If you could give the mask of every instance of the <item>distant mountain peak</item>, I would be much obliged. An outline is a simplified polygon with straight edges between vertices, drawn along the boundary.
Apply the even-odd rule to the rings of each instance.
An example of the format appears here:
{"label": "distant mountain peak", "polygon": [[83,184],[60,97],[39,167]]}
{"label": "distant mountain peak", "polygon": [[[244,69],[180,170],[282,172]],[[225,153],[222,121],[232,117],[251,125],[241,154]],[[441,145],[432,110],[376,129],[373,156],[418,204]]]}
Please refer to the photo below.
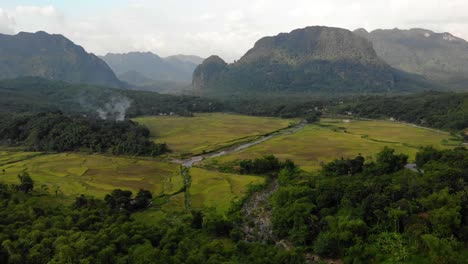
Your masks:
{"label": "distant mountain peak", "polygon": [[360,33],[367,34],[370,33],[364,28],[359,28],[353,31],[356,33]]}
{"label": "distant mountain peak", "polygon": [[430,79],[443,83],[455,89],[467,89],[468,75],[468,42],[447,32],[440,33],[421,28],[414,28],[410,29],[390,29],[392,30],[381,29],[375,30],[367,34],[363,34],[355,31],[355,33],[369,39],[372,43],[378,55],[384,60],[392,66],[398,69],[412,73],[423,75]]}
{"label": "distant mountain peak", "polygon": [[157,82],[163,81],[168,82],[180,82],[188,84],[191,82],[193,72],[197,65],[200,64],[203,59],[197,56],[189,55],[175,55],[164,58],[152,52],[145,52],[133,51],[135,52],[121,53],[109,53],[101,57],[105,61],[107,62],[120,78],[129,83],[135,85],[141,85],[144,79],[146,84],[152,81]]}

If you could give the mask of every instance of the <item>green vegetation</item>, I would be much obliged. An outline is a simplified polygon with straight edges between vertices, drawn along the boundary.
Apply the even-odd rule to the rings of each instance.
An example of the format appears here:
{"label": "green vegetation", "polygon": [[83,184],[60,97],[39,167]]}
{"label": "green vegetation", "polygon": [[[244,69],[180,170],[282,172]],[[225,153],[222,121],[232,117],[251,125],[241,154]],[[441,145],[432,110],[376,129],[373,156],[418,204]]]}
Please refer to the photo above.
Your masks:
{"label": "green vegetation", "polygon": [[340,113],[351,112],[355,115],[371,118],[393,118],[397,120],[425,126],[449,130],[460,131],[468,127],[468,93],[438,93],[432,92],[423,94],[404,96],[383,96],[363,97],[348,101],[338,107]]}
{"label": "green vegetation", "polygon": [[210,99],[203,99],[198,97],[165,95],[149,92],[115,89],[103,87],[79,84],[73,84],[57,81],[52,81],[40,78],[25,77],[11,80],[0,80],[0,113],[8,113],[26,112],[30,113],[47,112],[55,111],[59,110],[68,114],[83,114],[87,116],[99,117],[98,110],[119,110],[121,114],[127,117],[132,117],[144,115],[158,115],[162,113],[168,114],[172,112],[179,115],[189,116],[194,112],[212,112],[222,110],[220,103]]}
{"label": "green vegetation", "polygon": [[280,159],[289,159],[300,165],[303,170],[312,171],[319,169],[323,163],[327,163],[338,157],[353,157],[359,154],[363,154],[370,159],[386,146],[390,146],[400,153],[404,153],[410,156],[410,160],[414,160],[416,153],[421,146],[432,145],[438,148],[447,148],[459,145],[461,141],[453,141],[451,135],[408,125],[382,121],[358,121],[352,120],[349,124],[341,120],[325,119],[321,123],[307,126],[301,130],[292,134],[279,136],[247,149],[224,156],[205,160],[204,165],[209,166],[222,167],[223,164],[227,164],[244,159],[258,158],[272,153]]}
{"label": "green vegetation", "polygon": [[271,200],[273,208],[272,213],[273,229],[278,238],[288,240],[297,247],[312,251],[322,257],[344,259],[345,263],[465,263],[468,253],[466,246],[468,239],[468,220],[466,216],[468,209],[467,177],[468,151],[464,149],[438,151],[428,148],[416,154],[424,174],[403,169],[407,156],[394,154],[393,150],[387,148],[376,156],[375,162],[365,162],[363,157],[345,160],[337,160],[324,166],[321,172],[313,178],[306,178],[297,171],[279,177],[280,187]]}
{"label": "green vegetation", "polygon": [[168,145],[170,149],[180,154],[188,153],[193,154],[200,154],[204,152],[209,152],[224,147],[255,139],[259,136],[265,134],[284,128],[291,124],[294,120],[260,117],[256,117],[228,114],[215,113],[213,114],[197,114],[193,117],[189,118],[185,117],[167,116],[135,118],[134,121],[149,128],[152,137],[154,137],[156,142],[164,142]]}

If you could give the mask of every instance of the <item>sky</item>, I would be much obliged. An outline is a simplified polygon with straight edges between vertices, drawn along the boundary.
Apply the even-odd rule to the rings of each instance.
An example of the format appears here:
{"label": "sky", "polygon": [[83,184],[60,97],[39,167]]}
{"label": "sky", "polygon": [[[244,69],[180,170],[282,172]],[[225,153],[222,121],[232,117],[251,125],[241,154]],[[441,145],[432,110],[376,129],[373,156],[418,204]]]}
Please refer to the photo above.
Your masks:
{"label": "sky", "polygon": [[468,39],[468,0],[280,0],[238,0],[234,1],[216,0],[57,0],[42,1],[35,0],[0,0],[0,34],[15,34],[22,31],[30,32],[43,31],[63,35],[85,48],[88,52],[103,55],[109,52],[120,53],[135,51],[150,51],[162,56],[181,54],[197,55],[203,57],[218,55],[227,61],[239,59],[260,37],[275,35],[281,32],[289,32],[297,28],[316,25],[339,27],[350,29],[364,28],[368,30],[396,28],[404,29],[415,28],[424,28],[439,32],[449,32],[461,38]]}

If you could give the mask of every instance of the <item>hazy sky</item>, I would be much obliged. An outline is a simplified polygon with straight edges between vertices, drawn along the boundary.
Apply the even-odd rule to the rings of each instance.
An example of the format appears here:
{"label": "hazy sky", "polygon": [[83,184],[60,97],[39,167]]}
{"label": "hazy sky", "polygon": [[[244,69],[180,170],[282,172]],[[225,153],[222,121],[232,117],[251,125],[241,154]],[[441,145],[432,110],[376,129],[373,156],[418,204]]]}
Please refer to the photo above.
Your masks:
{"label": "hazy sky", "polygon": [[0,33],[12,34],[22,31],[34,32],[40,30],[64,35],[90,52],[102,55],[108,52],[151,51],[163,56],[175,54],[192,54],[206,57],[213,54],[219,55],[228,61],[236,60],[249,49],[261,37],[267,35],[275,35],[280,32],[288,32],[294,29],[314,25],[321,25],[341,27],[353,30],[362,27],[370,30],[378,28],[409,28],[418,27],[430,29],[439,32],[448,32],[468,40],[468,0],[280,0],[238,0],[232,1],[208,0],[61,0],[40,1],[36,0],[0,0]]}

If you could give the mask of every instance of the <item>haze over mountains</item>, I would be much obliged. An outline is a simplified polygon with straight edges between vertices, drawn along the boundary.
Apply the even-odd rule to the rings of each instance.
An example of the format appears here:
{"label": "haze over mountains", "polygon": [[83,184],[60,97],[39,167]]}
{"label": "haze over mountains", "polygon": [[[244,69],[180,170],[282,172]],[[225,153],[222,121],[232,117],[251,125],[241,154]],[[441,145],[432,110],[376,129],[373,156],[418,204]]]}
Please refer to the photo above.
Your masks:
{"label": "haze over mountains", "polygon": [[122,82],[116,77],[114,73],[105,62],[93,54],[87,53],[82,47],[75,44],[61,35],[52,35],[45,32],[29,33],[22,32],[16,35],[8,35],[0,34],[0,79],[5,79],[14,78],[22,76],[32,76],[41,77],[52,80],[60,80],[75,83],[82,83],[114,87],[123,87]]}
{"label": "haze over mountains", "polygon": [[163,58],[151,52],[132,52],[124,54],[116,54],[110,53],[101,57],[114,71],[120,79],[134,85],[146,85],[158,81],[185,83],[190,83],[192,78],[193,71],[198,65],[202,63],[203,59],[197,56],[183,55],[176,55],[165,58]]}
{"label": "haze over mountains", "polygon": [[449,33],[438,33],[425,29],[418,29],[402,30],[398,29],[382,30],[375,30],[369,33],[364,29],[357,29],[355,33],[368,39],[372,42],[377,55],[394,67],[407,72],[423,75],[432,80],[439,81],[451,87],[459,89],[467,89],[468,75],[468,42]]}
{"label": "haze over mountains", "polygon": [[282,33],[276,36],[262,38],[238,61],[232,64],[226,64],[221,58],[214,56],[209,58],[194,71],[193,85],[195,90],[198,94],[242,94],[250,92],[267,92],[271,93],[300,92],[334,94],[338,93],[393,92],[414,92],[429,88],[431,84],[418,76],[414,76],[395,69],[379,58],[368,40],[346,29],[315,26],[295,30],[289,33]]}

